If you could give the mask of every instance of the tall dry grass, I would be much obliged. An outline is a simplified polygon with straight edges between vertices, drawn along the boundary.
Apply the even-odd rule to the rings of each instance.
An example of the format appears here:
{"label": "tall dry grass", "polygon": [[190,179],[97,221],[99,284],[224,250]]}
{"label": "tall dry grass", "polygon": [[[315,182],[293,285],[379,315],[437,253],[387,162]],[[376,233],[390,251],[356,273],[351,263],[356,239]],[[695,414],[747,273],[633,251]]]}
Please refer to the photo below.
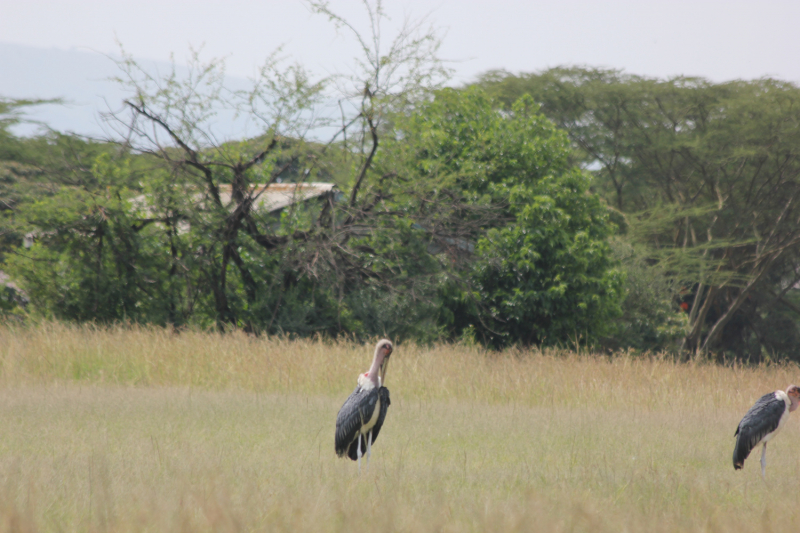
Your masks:
{"label": "tall dry grass", "polygon": [[375,449],[369,474],[358,475],[354,463],[334,458],[332,438],[335,413],[371,360],[372,346],[318,341],[293,341],[192,331],[177,333],[151,328],[96,328],[46,324],[30,328],[0,328],[0,531],[607,531],[765,531],[794,526],[798,519],[795,477],[800,473],[800,434],[795,420],[769,448],[768,484],[761,481],[756,457],[749,460],[743,473],[731,469],[733,432],[742,414],[762,393],[800,380],[796,366],[776,365],[753,368],[677,362],[664,358],[606,357],[566,352],[485,352],[468,346],[397,346],[386,381],[392,392],[392,407]]}
{"label": "tall dry grass", "polygon": [[[355,385],[355,377],[369,367],[374,346],[322,340],[299,340],[197,331],[174,332],[160,328],[72,326],[56,322],[30,328],[0,326],[0,381],[7,384],[72,382],[136,386],[179,386],[219,390],[232,388],[263,392],[341,395],[344,386]],[[800,381],[800,373],[796,365],[776,365],[755,367],[723,366],[701,362],[681,363],[666,357],[641,357],[624,354],[608,357],[557,350],[488,352],[476,347],[458,345],[420,346],[404,343],[392,358],[388,377],[406,397],[421,400],[468,400],[539,406],[593,406],[605,408],[636,406],[642,410],[735,407],[744,408],[765,389]]]}

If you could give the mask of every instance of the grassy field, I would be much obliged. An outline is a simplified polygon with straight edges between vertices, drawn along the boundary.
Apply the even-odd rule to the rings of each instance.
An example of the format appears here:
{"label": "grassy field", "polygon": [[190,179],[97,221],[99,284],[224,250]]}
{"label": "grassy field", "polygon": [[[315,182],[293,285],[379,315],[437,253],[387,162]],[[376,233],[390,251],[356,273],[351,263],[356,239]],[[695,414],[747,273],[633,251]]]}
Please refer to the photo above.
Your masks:
{"label": "grassy field", "polygon": [[608,357],[537,351],[494,354],[463,346],[416,347],[405,344],[395,347],[387,379],[393,402],[373,454],[370,471],[359,476],[355,463],[334,457],[333,435],[336,412],[372,359],[372,347],[346,343],[279,340],[197,332],[171,333],[163,330],[75,328],[50,324],[28,329],[0,328],[0,531],[364,531],[614,531],[775,531],[799,524],[800,421],[794,419],[769,447],[767,483],[762,482],[756,455],[737,473],[730,464],[737,421],[761,394],[800,380],[797,366],[747,368],[676,362],[661,358]]}

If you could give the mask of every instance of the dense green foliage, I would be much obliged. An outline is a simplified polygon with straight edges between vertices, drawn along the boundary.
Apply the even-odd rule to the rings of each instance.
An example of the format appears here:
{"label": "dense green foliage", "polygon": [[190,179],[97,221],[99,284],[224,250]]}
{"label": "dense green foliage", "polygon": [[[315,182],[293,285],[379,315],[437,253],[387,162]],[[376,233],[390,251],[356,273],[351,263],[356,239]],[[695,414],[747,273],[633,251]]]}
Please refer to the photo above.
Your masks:
{"label": "dense green foliage", "polygon": [[[607,238],[612,230],[607,211],[589,189],[589,176],[568,165],[569,143],[530,99],[522,99],[505,114],[481,91],[444,90],[411,112],[398,113],[362,184],[363,203],[355,213],[328,201],[300,203],[275,214],[249,204],[249,211],[215,198],[213,188],[241,186],[244,191],[303,160],[314,173],[342,166],[310,144],[275,142],[268,138],[247,143],[227,143],[210,151],[194,150],[190,164],[176,165],[176,154],[166,162],[152,154],[71,140],[71,152],[59,166],[40,165],[46,189],[37,190],[15,206],[13,226],[36,236],[31,248],[18,247],[3,267],[27,291],[33,313],[69,320],[132,321],[162,324],[231,324],[253,330],[306,336],[321,333],[420,339],[473,338],[492,346],[598,341],[618,314],[621,275],[614,270]],[[335,238],[349,223],[350,233],[343,242]],[[52,150],[59,136],[44,144]]]}
{"label": "dense green foliage", "polygon": [[[595,341],[612,330],[612,320],[619,312],[619,297],[622,278],[614,269],[606,240],[610,231],[606,209],[595,196],[588,194],[588,179],[580,172],[574,171],[558,176],[546,176],[530,188],[515,187],[510,196],[516,217],[515,223],[492,230],[478,241],[473,275],[482,304],[491,310],[491,332],[500,332],[506,338],[527,343],[563,342],[567,339]],[[497,344],[501,339],[494,333],[493,339]]]}
{"label": "dense green foliage", "polygon": [[[596,191],[618,210],[625,238],[636,254],[627,254],[625,268],[636,277],[665,279],[654,286],[649,317],[664,316],[662,324],[628,317],[622,331],[633,332],[639,348],[653,348],[650,340],[671,329],[685,349],[711,351],[753,361],[776,356],[800,359],[800,328],[796,285],[800,279],[796,267],[800,250],[800,211],[797,202],[800,191],[800,89],[793,84],[769,79],[714,84],[699,78],[652,79],[597,69],[564,68],[517,76],[495,71],[486,75],[479,83],[508,107],[522,94],[531,94],[546,115],[571,135],[574,162],[594,170]],[[682,333],[669,326],[680,303],[684,306],[687,324]],[[641,305],[640,290],[631,285],[625,307]]]}
{"label": "dense green foliage", "polygon": [[[200,63],[196,55],[185,79],[175,71],[155,78],[129,58],[120,61],[121,82],[131,93],[121,112],[107,117],[120,136],[106,143],[52,132],[24,140],[9,132],[29,101],[0,100],[0,258],[4,275],[13,282],[0,294],[0,312],[19,314],[27,300],[27,313],[66,320],[212,326],[297,336],[387,336],[424,341],[460,339],[493,347],[584,343],[613,349],[699,351],[754,361],[787,357],[800,361],[800,271],[800,88],[770,79],[715,84],[699,78],[651,79],[601,69],[561,68],[533,74],[486,73],[473,88],[443,89],[434,81],[443,71],[432,36],[401,33],[386,57],[370,50],[354,76],[315,81],[301,68],[270,56],[250,91],[226,91],[222,62]],[[317,198],[272,209],[259,201],[267,186],[298,187],[317,181],[333,182],[337,188]],[[309,141],[303,135],[317,126],[332,127],[315,112],[332,85],[344,87],[341,124],[328,143]],[[251,116],[259,133],[248,139],[216,140],[214,122],[220,109]],[[342,22],[321,3],[317,9]]]}
{"label": "dense green foliage", "polygon": [[530,98],[519,99],[508,113],[500,113],[485,93],[475,90],[460,91],[446,90],[411,116],[396,120],[397,138],[388,146],[386,160],[377,165],[400,172],[403,178],[390,189],[395,210],[409,214],[424,229],[432,250],[442,257],[448,279],[441,287],[441,323],[452,337],[472,335],[495,347],[511,342],[530,344],[564,343],[571,339],[596,341],[608,328],[619,311],[620,275],[614,271],[606,240],[611,230],[607,210],[588,189],[590,178],[567,165],[569,151],[566,137],[544,118]]}

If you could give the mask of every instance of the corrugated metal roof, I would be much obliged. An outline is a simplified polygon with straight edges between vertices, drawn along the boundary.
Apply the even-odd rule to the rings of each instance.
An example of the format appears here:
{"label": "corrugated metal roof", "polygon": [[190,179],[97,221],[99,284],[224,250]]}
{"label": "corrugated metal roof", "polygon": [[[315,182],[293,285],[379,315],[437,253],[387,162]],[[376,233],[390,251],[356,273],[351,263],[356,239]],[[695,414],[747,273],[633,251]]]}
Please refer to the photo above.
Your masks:
{"label": "corrugated metal roof", "polygon": [[[332,193],[336,189],[336,185],[331,183],[313,182],[309,183],[274,183],[269,185],[265,191],[261,192],[264,186],[255,184],[251,190],[253,195],[259,195],[255,203],[255,207],[267,209],[271,212],[279,210],[292,204],[305,201]],[[231,202],[231,185],[219,185],[220,199],[225,206]]]}
{"label": "corrugated metal roof", "polygon": [[[313,182],[309,183],[274,183],[269,185],[263,193],[264,184],[251,185],[251,192],[254,196],[258,195],[254,207],[258,209],[266,209],[270,212],[274,212],[296,203],[309,200],[338,192],[336,185],[332,183]],[[226,206],[231,205],[231,184],[222,184],[218,186],[222,204]],[[130,200],[139,208],[149,211],[146,195],[140,195]],[[195,197],[198,202],[203,198],[203,194],[198,193]]]}

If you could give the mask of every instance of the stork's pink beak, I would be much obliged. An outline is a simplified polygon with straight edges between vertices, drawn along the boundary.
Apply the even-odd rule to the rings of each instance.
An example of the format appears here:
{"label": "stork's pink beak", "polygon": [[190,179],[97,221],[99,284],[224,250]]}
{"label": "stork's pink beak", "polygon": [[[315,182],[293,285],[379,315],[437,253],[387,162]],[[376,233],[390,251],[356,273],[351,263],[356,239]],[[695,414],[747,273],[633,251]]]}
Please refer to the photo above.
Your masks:
{"label": "stork's pink beak", "polygon": [[381,381],[382,386],[385,382],[385,376],[388,368],[389,358],[392,352],[390,348],[384,357],[382,362],[380,366],[379,373]]}

